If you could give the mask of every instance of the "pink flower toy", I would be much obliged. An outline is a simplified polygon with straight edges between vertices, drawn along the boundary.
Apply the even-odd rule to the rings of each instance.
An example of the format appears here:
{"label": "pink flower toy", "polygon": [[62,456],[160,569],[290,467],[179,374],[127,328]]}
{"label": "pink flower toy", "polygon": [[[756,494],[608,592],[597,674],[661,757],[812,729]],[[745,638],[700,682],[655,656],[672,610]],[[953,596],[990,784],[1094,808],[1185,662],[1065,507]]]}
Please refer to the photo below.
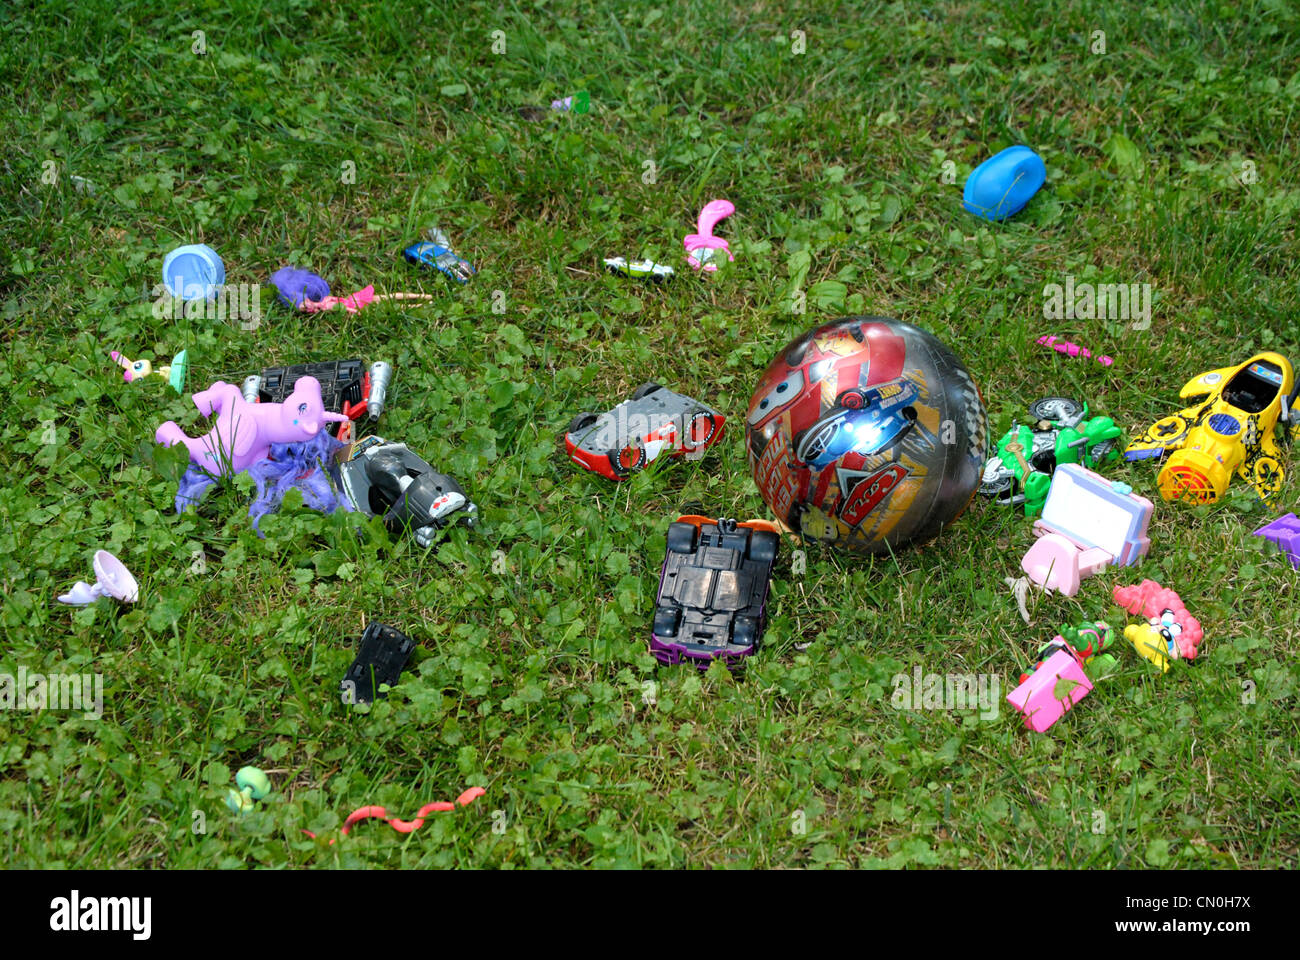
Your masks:
{"label": "pink flower toy", "polygon": [[192,396],[193,403],[204,416],[216,416],[216,425],[204,437],[190,438],[173,420],[162,424],[155,433],[156,442],[168,447],[182,443],[188,448],[191,460],[202,469],[217,476],[238,473],[268,456],[272,444],[305,442],[317,435],[326,423],[348,421],[347,415],[325,411],[319,382],[314,377],[303,376],[295,383],[293,391],[283,403],[250,403],[243,398],[239,387],[219,381],[206,390]]}
{"label": "pink flower toy", "polygon": [[715,224],[735,213],[734,203],[724,200],[713,200],[706,204],[701,211],[697,223],[697,233],[684,237],[684,245],[688,261],[694,269],[714,273],[718,268],[715,258],[715,251],[720,250],[726,253],[730,262],[735,259],[730,250],[726,239],[714,236],[712,232]]}

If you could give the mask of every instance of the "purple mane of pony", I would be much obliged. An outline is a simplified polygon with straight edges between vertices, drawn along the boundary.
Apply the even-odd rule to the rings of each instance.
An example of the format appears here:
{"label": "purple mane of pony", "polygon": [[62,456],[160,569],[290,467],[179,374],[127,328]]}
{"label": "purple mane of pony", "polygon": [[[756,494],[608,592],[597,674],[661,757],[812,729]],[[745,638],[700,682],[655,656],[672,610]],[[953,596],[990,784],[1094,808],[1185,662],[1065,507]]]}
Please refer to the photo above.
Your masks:
{"label": "purple mane of pony", "polygon": [[298,443],[272,444],[270,456],[252,465],[248,471],[256,483],[258,493],[249,510],[255,530],[261,535],[258,523],[261,517],[278,509],[286,493],[293,487],[300,489],[305,505],[328,514],[341,507],[349,511],[346,502],[335,494],[331,480],[335,455],[345,445],[324,430],[309,439]]}
{"label": "purple mane of pony", "polygon": [[287,306],[300,309],[304,301],[320,301],[330,295],[330,287],[324,279],[308,270],[285,265],[270,276],[272,284],[276,286],[279,299]]}
{"label": "purple mane of pony", "polygon": [[[269,456],[251,465],[247,471],[253,478],[257,487],[257,495],[248,510],[255,530],[262,536],[258,523],[262,517],[277,510],[289,489],[298,488],[306,505],[328,514],[339,508],[350,511],[351,507],[335,493],[331,478],[336,480],[335,454],[345,445],[323,430],[308,440],[294,443],[271,444]],[[217,482],[214,476],[192,463],[181,478],[175,502],[177,514],[197,503],[209,487]]]}

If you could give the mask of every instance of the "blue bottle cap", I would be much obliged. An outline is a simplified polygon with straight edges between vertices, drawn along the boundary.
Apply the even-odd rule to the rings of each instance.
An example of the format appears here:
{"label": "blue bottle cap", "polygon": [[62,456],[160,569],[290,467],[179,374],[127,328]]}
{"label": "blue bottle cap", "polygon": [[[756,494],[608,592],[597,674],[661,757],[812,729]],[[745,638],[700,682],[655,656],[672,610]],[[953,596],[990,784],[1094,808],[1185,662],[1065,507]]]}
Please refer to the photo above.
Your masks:
{"label": "blue bottle cap", "polygon": [[208,245],[196,244],[177,247],[166,256],[162,268],[163,282],[172,295],[186,301],[216,298],[218,286],[225,283],[225,267],[218,253]]}

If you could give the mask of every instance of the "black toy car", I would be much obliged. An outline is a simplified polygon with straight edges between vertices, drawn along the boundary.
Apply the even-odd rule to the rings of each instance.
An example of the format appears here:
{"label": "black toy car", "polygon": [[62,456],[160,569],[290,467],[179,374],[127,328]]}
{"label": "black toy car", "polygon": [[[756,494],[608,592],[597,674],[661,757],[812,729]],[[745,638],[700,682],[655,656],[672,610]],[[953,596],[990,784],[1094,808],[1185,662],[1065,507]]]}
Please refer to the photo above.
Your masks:
{"label": "black toy car", "polygon": [[340,477],[344,494],[356,509],[369,515],[382,517],[386,527],[395,535],[411,529],[419,546],[429,547],[439,529],[456,522],[472,527],[477,519],[477,508],[454,479],[438,472],[402,443],[389,442],[380,437],[370,435],[354,447],[350,458],[340,466]]}
{"label": "black toy car", "polygon": [[714,520],[694,515],[681,517],[668,528],[666,553],[651,634],[651,652],[666,665],[689,660],[705,670],[713,659],[722,658],[731,669],[759,648],[766,619],[766,604],[772,568],[779,550],[779,532],[771,523],[755,520],[742,523],[727,519]]}

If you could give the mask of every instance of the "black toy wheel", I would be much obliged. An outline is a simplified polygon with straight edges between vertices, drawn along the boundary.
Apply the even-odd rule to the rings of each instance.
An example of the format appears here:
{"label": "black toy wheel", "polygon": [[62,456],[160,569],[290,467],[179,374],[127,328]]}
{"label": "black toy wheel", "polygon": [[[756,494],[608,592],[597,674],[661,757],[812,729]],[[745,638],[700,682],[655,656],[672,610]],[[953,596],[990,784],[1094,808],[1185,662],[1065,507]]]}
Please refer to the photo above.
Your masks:
{"label": "black toy wheel", "polygon": [[640,440],[634,440],[620,449],[609,451],[607,455],[612,469],[616,476],[624,478],[645,465],[646,459],[646,451]]}
{"label": "black toy wheel", "polygon": [[864,393],[858,389],[849,389],[841,392],[836,399],[837,405],[847,409],[860,409],[865,405],[866,401]]}
{"label": "black toy wheel", "polygon": [[636,388],[631,397],[632,400],[639,400],[656,391],[662,389],[661,385],[655,382],[647,382]]}
{"label": "black toy wheel", "polygon": [[652,631],[656,636],[670,638],[674,637],[678,634],[682,618],[682,611],[680,607],[661,606],[656,609],[653,620]]}
{"label": "black toy wheel", "polygon": [[699,530],[694,524],[683,522],[675,522],[669,525],[667,536],[667,548],[671,553],[690,554],[695,552],[698,540]]}
{"label": "black toy wheel", "polygon": [[1083,408],[1077,401],[1066,397],[1045,397],[1034,402],[1029,408],[1030,417],[1035,420],[1045,420],[1051,422],[1057,422],[1074,419],[1082,414]]}
{"label": "black toy wheel", "polygon": [[691,451],[705,447],[713,437],[717,429],[716,418],[711,414],[704,411],[696,412],[684,427],[681,442],[683,449]]}
{"label": "black toy wheel", "polygon": [[763,530],[752,530],[750,537],[748,551],[748,557],[755,561],[763,563],[771,563],[775,561],[779,545],[779,536],[771,531]]}
{"label": "black toy wheel", "polygon": [[565,433],[571,434],[588,428],[596,423],[598,416],[593,413],[585,412],[577,415],[570,422]]}
{"label": "black toy wheel", "polygon": [[732,628],[731,643],[736,646],[749,647],[756,644],[759,636],[759,624],[757,618],[741,616],[735,619]]}
{"label": "black toy wheel", "polygon": [[1006,475],[989,482],[982,482],[978,490],[981,496],[995,497],[1000,501],[1011,496],[1014,491],[1015,481],[1014,476]]}

